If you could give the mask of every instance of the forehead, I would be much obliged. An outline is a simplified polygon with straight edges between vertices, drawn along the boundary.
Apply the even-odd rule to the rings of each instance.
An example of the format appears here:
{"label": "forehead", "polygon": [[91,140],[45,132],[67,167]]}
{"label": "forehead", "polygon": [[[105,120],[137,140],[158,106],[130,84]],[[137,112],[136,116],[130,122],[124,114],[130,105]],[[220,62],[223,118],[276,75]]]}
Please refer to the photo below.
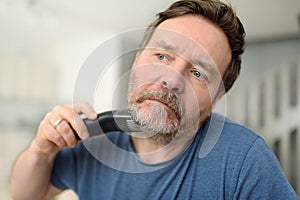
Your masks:
{"label": "forehead", "polygon": [[204,58],[207,62],[214,63],[218,67],[221,74],[225,71],[230,62],[231,58],[231,50],[226,36],[222,30],[214,24],[203,18],[198,16],[188,15],[178,17],[169,19],[161,23],[154,32],[147,46],[150,47],[162,47],[162,45],[168,46],[169,50],[171,50],[178,55],[182,56],[190,61],[201,58],[203,60]]}
{"label": "forehead", "polygon": [[169,29],[170,30],[167,29],[157,28],[151,39],[148,43],[146,47],[146,48],[151,49],[155,49],[164,50],[177,55],[184,59],[193,64],[197,63],[200,61],[207,63],[211,65],[215,66],[213,59],[211,59],[209,55],[203,47],[196,42],[190,38],[184,35]]}

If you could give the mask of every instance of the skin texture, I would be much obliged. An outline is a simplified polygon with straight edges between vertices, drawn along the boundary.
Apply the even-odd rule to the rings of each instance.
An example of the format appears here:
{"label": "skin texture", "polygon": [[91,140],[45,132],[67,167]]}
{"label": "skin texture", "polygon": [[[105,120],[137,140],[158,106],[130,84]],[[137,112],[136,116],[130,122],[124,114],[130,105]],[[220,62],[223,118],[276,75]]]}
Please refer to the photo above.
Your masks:
{"label": "skin texture", "polygon": [[[72,126],[79,135],[82,140],[88,138],[88,134],[87,129],[80,117],[80,114],[85,114],[90,119],[96,119],[97,115],[94,109],[87,103],[79,103],[77,104],[54,107],[52,111],[47,114],[41,122],[35,137],[28,148],[24,150],[16,161],[12,171],[10,187],[12,199],[48,199],[60,193],[61,191],[50,184],[50,176],[55,156],[60,149],[73,147],[81,142],[77,141],[70,126]],[[58,118],[64,120],[55,128],[55,122]]]}
{"label": "skin texture", "polygon": [[[163,148],[167,145],[171,144],[174,139],[178,145],[178,140],[184,142],[194,136],[199,127],[210,115],[213,107],[218,100],[222,97],[223,93],[217,93],[219,87],[222,83],[221,79],[231,59],[231,51],[226,37],[222,30],[203,18],[189,15],[179,17],[167,20],[160,24],[146,47],[138,53],[132,69],[133,73],[130,90],[131,90],[130,105],[135,103],[140,111],[140,117],[151,123],[152,118],[158,122],[162,123],[162,127],[172,124],[180,124],[179,131],[171,136],[162,130],[157,134],[151,133],[156,136],[147,138],[152,139],[156,144],[153,151]],[[160,99],[147,99],[143,101],[137,101],[138,95],[145,91],[160,90],[166,87],[175,93],[180,102],[180,106],[184,112],[179,120],[176,113]],[[165,109],[167,113],[165,117],[159,117],[159,115],[150,116],[155,111],[150,107],[154,105],[161,105],[161,109]],[[139,153],[140,139],[133,139],[137,151]],[[142,153],[145,148],[140,148]]]}

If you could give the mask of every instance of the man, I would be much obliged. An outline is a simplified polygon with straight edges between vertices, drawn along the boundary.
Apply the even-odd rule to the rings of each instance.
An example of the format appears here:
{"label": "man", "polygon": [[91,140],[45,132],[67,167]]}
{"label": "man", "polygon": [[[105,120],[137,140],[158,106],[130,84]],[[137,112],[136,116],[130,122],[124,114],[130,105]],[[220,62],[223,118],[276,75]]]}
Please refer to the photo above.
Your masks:
{"label": "man", "polygon": [[[132,133],[111,132],[105,136],[88,139],[88,131],[79,115],[83,113],[90,119],[96,119],[96,113],[90,105],[85,103],[56,107],[45,116],[32,143],[18,158],[14,167],[11,179],[11,191],[13,199],[48,199],[66,189],[73,189],[81,199],[299,199],[285,178],[272,152],[258,135],[244,127],[211,113],[212,108],[231,87],[239,73],[244,44],[244,29],[231,7],[217,0],[183,0],[173,4],[165,11],[159,14],[157,19],[148,30],[141,49],[137,53],[132,69],[129,87],[129,110],[134,120],[141,126],[142,132]],[[83,142],[77,141],[71,126],[76,130]]]}

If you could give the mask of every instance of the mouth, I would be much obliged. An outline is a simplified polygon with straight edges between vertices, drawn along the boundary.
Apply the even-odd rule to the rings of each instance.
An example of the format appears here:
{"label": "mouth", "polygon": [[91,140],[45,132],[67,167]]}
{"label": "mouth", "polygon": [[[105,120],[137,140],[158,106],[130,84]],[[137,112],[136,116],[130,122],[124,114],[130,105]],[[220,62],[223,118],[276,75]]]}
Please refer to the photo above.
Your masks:
{"label": "mouth", "polygon": [[179,100],[175,94],[167,88],[159,88],[161,89],[156,89],[146,90],[140,93],[138,98],[136,101],[138,104],[148,100],[149,101],[151,101],[162,104],[163,105],[172,111],[173,111],[177,119],[180,121],[182,116],[182,111]]}
{"label": "mouth", "polygon": [[152,102],[157,102],[161,104],[162,104],[170,109],[171,109],[167,101],[166,103],[165,101],[161,99],[149,98],[150,99],[145,99],[147,100],[154,101]]}

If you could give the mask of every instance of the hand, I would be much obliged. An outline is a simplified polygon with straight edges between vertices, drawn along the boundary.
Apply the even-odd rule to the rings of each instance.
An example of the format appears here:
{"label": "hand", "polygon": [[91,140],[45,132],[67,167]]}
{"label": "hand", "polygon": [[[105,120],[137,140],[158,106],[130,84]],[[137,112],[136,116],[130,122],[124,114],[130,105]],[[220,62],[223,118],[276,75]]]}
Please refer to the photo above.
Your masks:
{"label": "hand", "polygon": [[76,139],[73,129],[77,132],[79,137],[83,140],[88,138],[89,136],[88,130],[80,116],[80,114],[85,114],[88,119],[94,120],[97,118],[97,114],[93,108],[87,103],[80,103],[76,104],[61,106],[55,106],[51,112],[47,113],[43,120],[41,122],[38,129],[36,136],[33,141],[31,145],[32,148],[39,153],[48,154],[56,153],[58,150],[69,147],[73,147],[77,145],[80,141]]}

